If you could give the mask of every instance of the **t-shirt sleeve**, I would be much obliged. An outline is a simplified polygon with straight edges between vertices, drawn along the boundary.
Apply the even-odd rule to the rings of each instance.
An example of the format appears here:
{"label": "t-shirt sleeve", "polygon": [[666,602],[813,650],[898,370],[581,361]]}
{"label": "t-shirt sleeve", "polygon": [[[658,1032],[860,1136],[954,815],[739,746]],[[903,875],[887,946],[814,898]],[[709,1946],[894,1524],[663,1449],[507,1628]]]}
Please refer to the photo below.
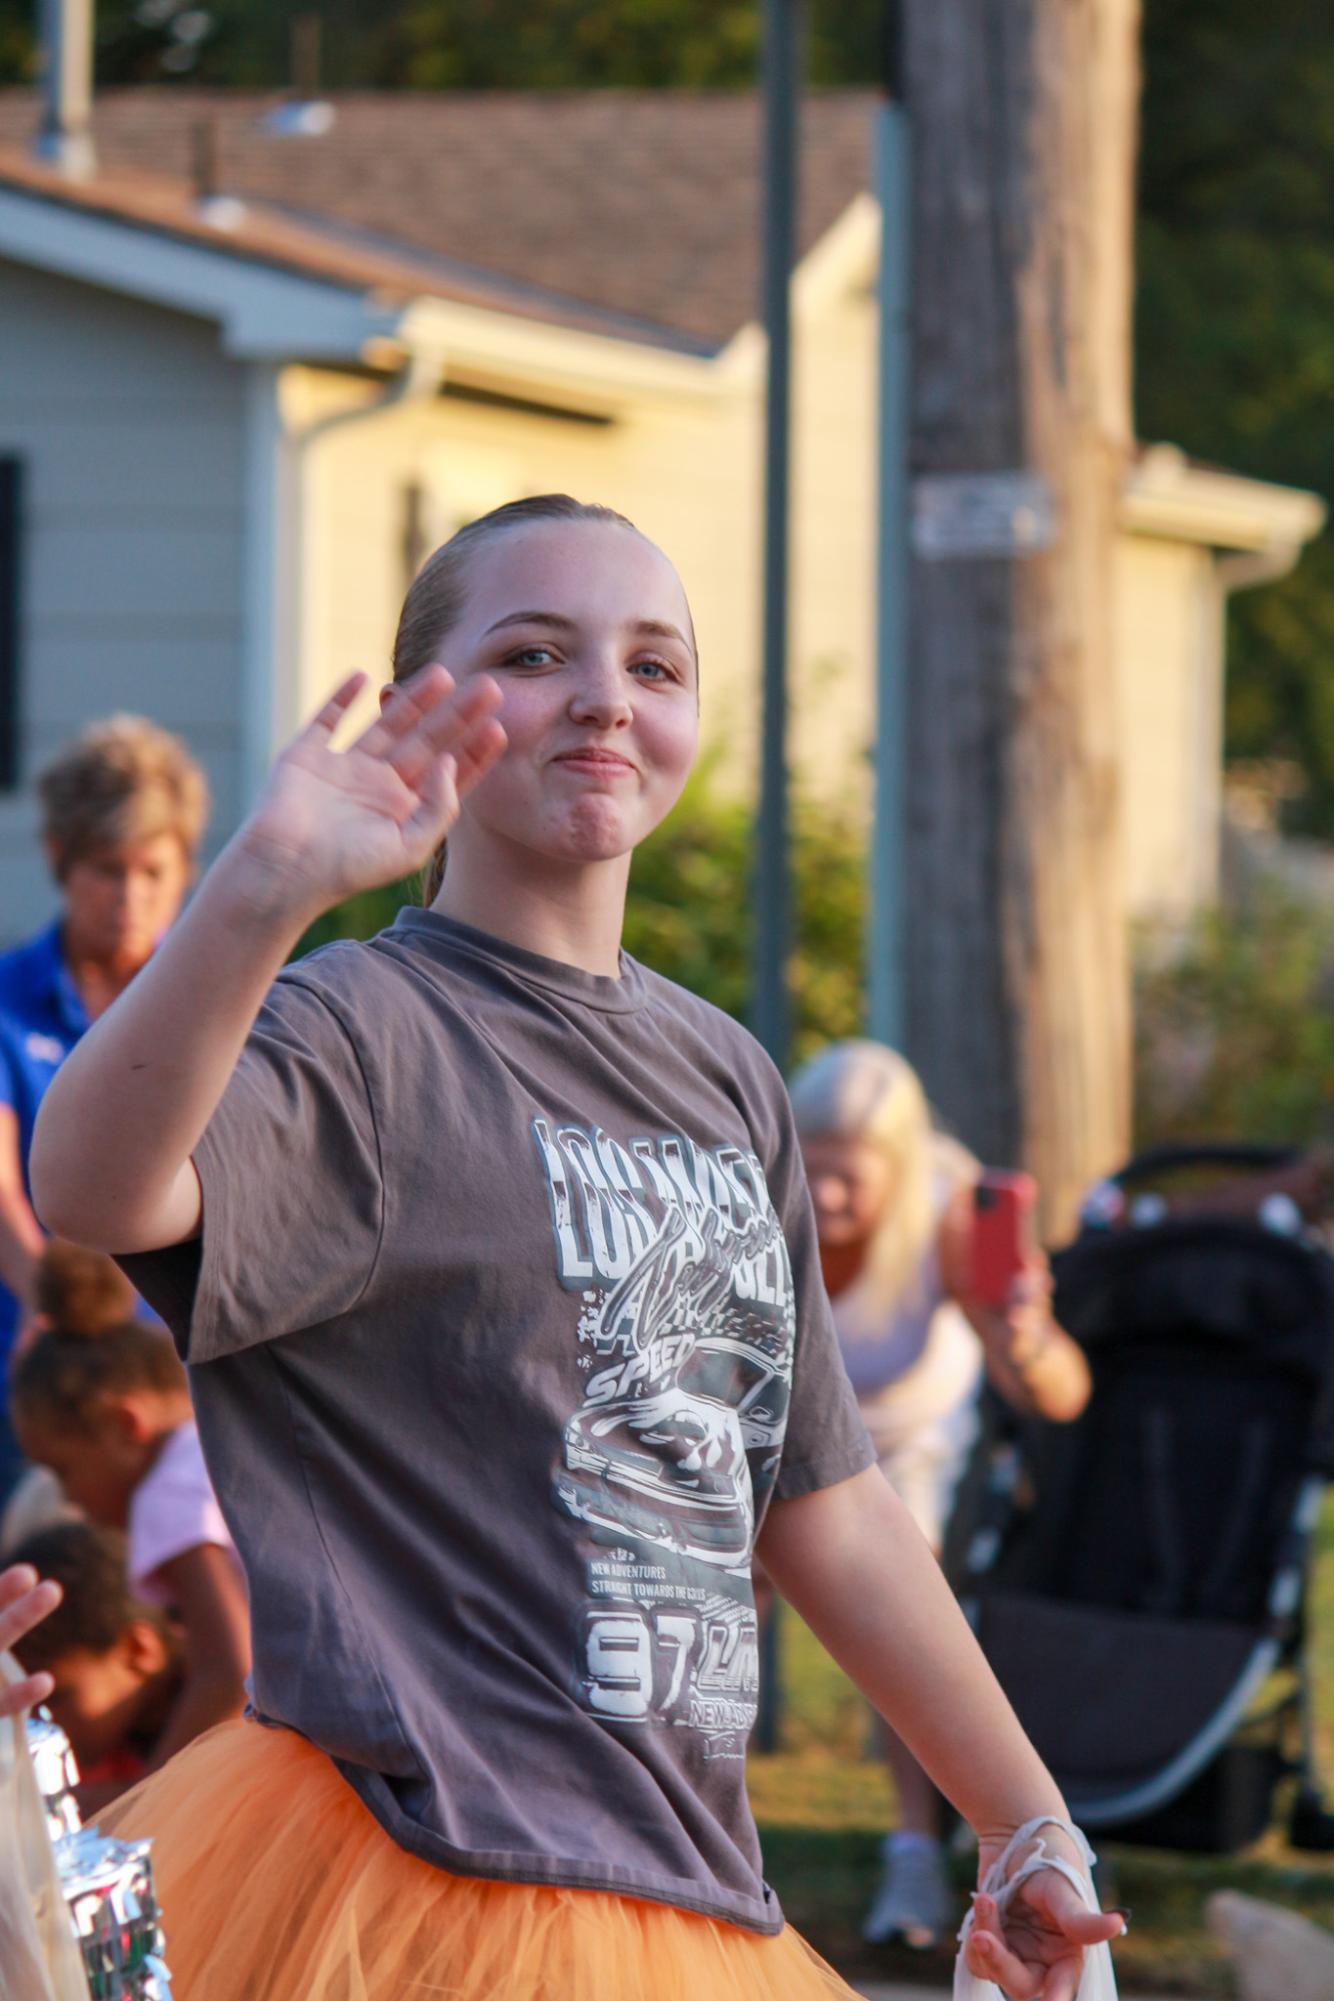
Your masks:
{"label": "t-shirt sleeve", "polygon": [[774,1076],[776,1142],[765,1171],[784,1232],[794,1283],[796,1326],[793,1378],[784,1443],[774,1492],[777,1499],[795,1499],[850,1478],[875,1463],[875,1455],[842,1360],[820,1266],[813,1211],[786,1092]]}
{"label": "t-shirt sleeve", "polygon": [[182,1442],[173,1441],[169,1464],[153,1468],[132,1497],[128,1519],[127,1575],[131,1589],[152,1598],[154,1576],[163,1565],[193,1549],[209,1545],[231,1550],[233,1545],[209,1480],[195,1429],[190,1425]]}
{"label": "t-shirt sleeve", "polygon": [[195,1365],[334,1318],[352,1308],[368,1286],[377,1260],[385,1212],[378,1137],[368,1085],[357,1048],[331,1003],[296,973],[287,973],[272,987],[222,1099],[193,1155],[203,1191],[202,1233],[191,1243],[120,1259],[129,1278],[169,1325],[184,1359]]}

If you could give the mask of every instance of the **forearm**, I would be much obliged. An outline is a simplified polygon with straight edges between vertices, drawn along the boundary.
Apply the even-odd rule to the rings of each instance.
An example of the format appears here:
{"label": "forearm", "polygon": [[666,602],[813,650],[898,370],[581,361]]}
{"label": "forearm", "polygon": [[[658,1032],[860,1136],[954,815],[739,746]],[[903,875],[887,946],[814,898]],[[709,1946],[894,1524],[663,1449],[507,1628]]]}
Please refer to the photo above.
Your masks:
{"label": "forearm", "polygon": [[244,1705],[244,1687],[240,1680],[223,1667],[212,1671],[203,1668],[189,1675],[169,1713],[161,1735],[147,1764],[150,1771],[159,1770],[173,1756],[205,1731],[240,1714]]}
{"label": "forearm", "polygon": [[1003,1353],[987,1347],[987,1373],[998,1392],[1016,1409],[1055,1423],[1071,1422],[1083,1412],[1091,1393],[1092,1381],[1087,1359],[1078,1345],[1053,1324],[1049,1338],[1032,1352]]}
{"label": "forearm", "polygon": [[156,1248],[197,1230],[199,1197],[189,1159],[220,1100],[269,986],[314,911],[282,867],[253,852],[239,835],[218,860],[187,911],[140,974],[72,1051],[43,1100],[32,1147],[30,1174],[37,1213],[52,1230],[107,1251],[130,1252]]}
{"label": "forearm", "polygon": [[996,1841],[1034,1814],[1065,1812],[1059,1790],[1025,1736],[961,1614],[930,1549],[877,1468],[797,1501],[772,1503],[760,1543],[761,1557],[775,1584],[985,1843]]}
{"label": "forearm", "polygon": [[33,1278],[44,1242],[43,1233],[20,1183],[0,1184],[0,1282],[26,1306],[30,1303]]}

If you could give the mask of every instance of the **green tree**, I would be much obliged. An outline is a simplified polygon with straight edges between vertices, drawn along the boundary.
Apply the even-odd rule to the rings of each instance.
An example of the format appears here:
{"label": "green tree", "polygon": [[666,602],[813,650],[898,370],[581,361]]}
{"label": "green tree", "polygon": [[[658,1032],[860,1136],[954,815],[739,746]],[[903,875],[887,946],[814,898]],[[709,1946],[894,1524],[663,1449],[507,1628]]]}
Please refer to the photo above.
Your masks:
{"label": "green tree", "polygon": [[1241,917],[1214,913],[1200,919],[1186,942],[1176,941],[1166,956],[1148,939],[1136,994],[1136,1073],[1137,1143],[1242,1139],[1294,1143],[1334,1137],[1334,920],[1327,914],[1296,906],[1271,891]]}
{"label": "green tree", "polygon": [[[264,88],[287,82],[291,23],[298,14],[318,11],[324,26],[324,79],[329,87],[440,88],[740,87],[754,82],[759,57],[761,0],[497,0],[392,0],[381,6],[366,0],[281,0],[218,0],[207,8],[214,27],[186,62],[172,17],[197,10],[189,0],[144,0],[98,9],[99,80],[108,83],[195,77],[204,82]],[[875,78],[882,0],[815,0],[810,9],[809,70],[815,84],[862,82]],[[35,70],[31,0],[0,0],[0,81],[25,81]]]}
{"label": "green tree", "polygon": [[[753,931],[748,885],[753,819],[747,804],[718,787],[706,761],[672,815],[636,854],[626,917],[624,943],[630,954],[741,1020],[747,1016]],[[790,972],[794,996],[794,1059],[798,1061],[827,1040],[859,1033],[862,1017],[862,953],[864,886],[864,835],[853,813],[798,798],[794,810],[795,946]],[[296,956],[337,938],[365,938],[389,922],[401,904],[419,902],[419,883],[413,879],[341,904],[317,922],[298,945]]]}
{"label": "green tree", "polygon": [[[1334,193],[1334,14],[1318,0],[1277,0],[1259,12],[1237,0],[1145,0],[1137,319],[1138,416],[1141,436],[1169,438],[1194,454],[1260,477],[1334,493],[1334,431],[1328,416],[1334,383],[1334,244],[1328,224]],[[1334,546],[1326,535],[1287,581],[1237,598],[1230,617],[1226,747],[1230,757],[1286,756],[1298,764],[1306,787],[1289,809],[1292,828],[1334,836]]]}

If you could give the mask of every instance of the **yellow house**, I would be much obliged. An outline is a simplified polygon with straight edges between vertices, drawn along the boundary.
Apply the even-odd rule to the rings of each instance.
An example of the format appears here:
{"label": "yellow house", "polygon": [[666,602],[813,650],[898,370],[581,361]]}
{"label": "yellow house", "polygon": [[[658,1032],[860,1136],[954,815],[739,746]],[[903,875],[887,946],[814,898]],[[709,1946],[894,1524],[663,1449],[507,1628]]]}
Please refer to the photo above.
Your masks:
{"label": "yellow house", "polygon": [[[757,735],[764,342],[756,324],[758,111],[753,98],[614,93],[548,97],[350,95],[307,107],[247,96],[159,88],[106,95],[94,112],[95,168],[81,177],[32,160],[33,95],[0,91],[0,476],[1,593],[9,577],[8,642],[0,625],[0,741],[14,744],[0,809],[0,903],[10,935],[44,907],[25,778],[82,719],[115,707],[143,708],[186,732],[209,764],[225,837],[284,736],[350,666],[384,672],[400,596],[421,555],[463,521],[513,495],[560,488],[622,508],[675,557],[690,594],[702,651],[705,731],[736,784],[749,783]],[[866,794],[872,677],[877,209],[868,189],[872,99],[836,92],[806,105],[794,410],[793,759],[802,781],[831,795]],[[1123,507],[1117,623],[1130,905],[1136,911],[1190,909],[1213,893],[1219,807],[1224,602],[1228,591],[1288,567],[1324,519],[1315,497],[1199,468],[1158,447],[1131,468]]]}

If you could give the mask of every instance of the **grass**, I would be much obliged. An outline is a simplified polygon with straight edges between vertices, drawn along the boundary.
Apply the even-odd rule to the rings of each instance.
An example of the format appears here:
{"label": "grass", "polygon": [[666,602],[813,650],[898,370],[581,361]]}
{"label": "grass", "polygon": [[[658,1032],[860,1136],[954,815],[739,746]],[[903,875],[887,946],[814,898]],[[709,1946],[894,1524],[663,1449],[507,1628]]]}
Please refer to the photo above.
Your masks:
{"label": "grass", "polygon": [[[823,1954],[848,1974],[902,1975],[920,1983],[949,1986],[950,1953],[929,1957],[864,1947],[857,1931],[876,1873],[878,1841],[894,1817],[890,1789],[883,1771],[868,1754],[865,1709],[855,1691],[791,1612],[785,1610],[782,1635],[783,1724],[779,1751],[750,1759],[750,1790],[764,1846],[767,1873],[793,1922]],[[1300,1854],[1289,1847],[1279,1823],[1238,1857],[1195,1856],[1103,1844],[1100,1854],[1110,1877],[1106,1899],[1134,1909],[1130,1934],[1116,1950],[1122,1991],[1198,1997],[1230,1997],[1235,1991],[1221,1951],[1204,1926],[1204,1905],[1212,1891],[1230,1887],[1292,1908],[1334,1930],[1334,1856]],[[1317,1751],[1334,1805],[1334,1500],[1330,1497],[1318,1532],[1310,1608],[1309,1658],[1315,1690]],[[973,1875],[968,1859],[956,1861],[960,1913]],[[1277,1823],[1283,1820],[1288,1798],[1280,1791]]]}

